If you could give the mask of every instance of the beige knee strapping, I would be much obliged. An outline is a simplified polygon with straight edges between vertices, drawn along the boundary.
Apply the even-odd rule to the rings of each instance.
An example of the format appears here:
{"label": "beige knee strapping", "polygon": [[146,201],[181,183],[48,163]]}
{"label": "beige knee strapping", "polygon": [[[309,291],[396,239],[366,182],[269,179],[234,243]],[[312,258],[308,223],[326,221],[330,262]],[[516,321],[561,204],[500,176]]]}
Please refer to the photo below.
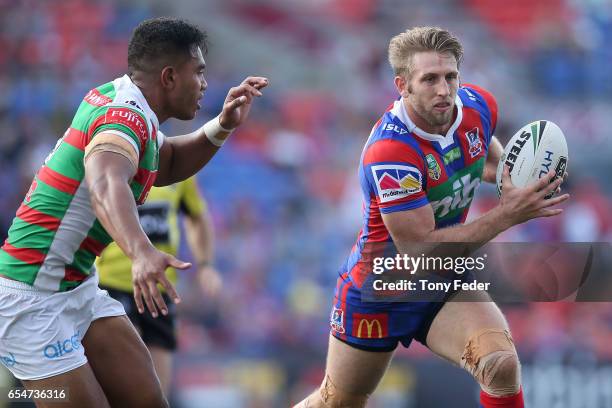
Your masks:
{"label": "beige knee strapping", "polygon": [[464,353],[461,359],[461,365],[474,376],[486,393],[495,396],[515,395],[520,390],[520,366],[512,338],[508,330],[496,329],[485,329],[478,332],[471,337],[466,345]]}
{"label": "beige knee strapping", "polygon": [[320,397],[326,408],[361,408],[365,406],[369,396],[368,394],[354,394],[341,390],[333,383],[327,374],[320,389]]}

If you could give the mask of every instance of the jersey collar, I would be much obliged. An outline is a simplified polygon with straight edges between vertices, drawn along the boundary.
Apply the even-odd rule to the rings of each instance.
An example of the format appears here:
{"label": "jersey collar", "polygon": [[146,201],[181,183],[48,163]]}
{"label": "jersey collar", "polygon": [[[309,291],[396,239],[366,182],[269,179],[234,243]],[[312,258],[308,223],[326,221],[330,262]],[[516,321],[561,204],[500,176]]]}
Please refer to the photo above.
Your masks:
{"label": "jersey collar", "polygon": [[461,123],[463,115],[462,111],[463,105],[458,93],[455,99],[455,105],[457,108],[457,115],[454,122],[445,135],[435,134],[428,133],[421,129],[412,121],[407,113],[403,98],[401,98],[394,103],[391,113],[399,119],[406,127],[408,131],[423,139],[433,142],[438,142],[443,149],[451,145],[454,141],[453,135]]}
{"label": "jersey collar", "polygon": [[125,92],[125,95],[121,95],[121,100],[118,100],[119,103],[128,103],[132,101],[136,103],[140,109],[144,112],[146,116],[150,118],[156,129],[159,129],[159,121],[154,111],[150,107],[146,99],[139,88],[132,81],[130,77],[127,74],[119,78],[115,79],[114,83],[117,94],[119,96],[120,91]]}

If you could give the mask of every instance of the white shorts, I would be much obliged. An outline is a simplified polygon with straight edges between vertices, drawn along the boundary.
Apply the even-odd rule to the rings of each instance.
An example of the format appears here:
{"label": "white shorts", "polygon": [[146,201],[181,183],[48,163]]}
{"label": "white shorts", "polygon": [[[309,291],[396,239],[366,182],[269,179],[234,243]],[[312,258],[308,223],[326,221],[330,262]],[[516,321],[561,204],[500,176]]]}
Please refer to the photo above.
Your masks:
{"label": "white shorts", "polygon": [[87,359],[81,341],[85,335],[92,321],[104,317],[125,315],[122,304],[110,297],[106,291],[98,288],[98,276],[94,273],[76,288],[70,291],[53,293],[37,291],[30,285],[0,277],[0,362],[8,368],[19,380],[34,380],[46,378],[61,374],[77,368],[87,363]]}

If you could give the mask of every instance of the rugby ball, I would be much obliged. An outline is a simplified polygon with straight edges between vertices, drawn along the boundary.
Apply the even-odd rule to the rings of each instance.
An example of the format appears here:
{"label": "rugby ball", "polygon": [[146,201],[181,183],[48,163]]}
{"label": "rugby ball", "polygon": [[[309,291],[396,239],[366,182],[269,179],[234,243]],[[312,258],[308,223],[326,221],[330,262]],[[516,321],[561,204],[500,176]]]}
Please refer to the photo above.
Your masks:
{"label": "rugby ball", "polygon": [[[568,161],[568,149],[565,137],[561,129],[552,121],[541,120],[524,125],[510,140],[506,146],[499,162],[496,175],[497,192],[501,197],[502,185],[502,175],[505,164],[509,167],[512,183],[518,187],[523,187],[546,175],[550,170],[554,170],[556,174],[555,179],[563,176],[566,170]],[[546,197],[551,198],[552,194]]]}

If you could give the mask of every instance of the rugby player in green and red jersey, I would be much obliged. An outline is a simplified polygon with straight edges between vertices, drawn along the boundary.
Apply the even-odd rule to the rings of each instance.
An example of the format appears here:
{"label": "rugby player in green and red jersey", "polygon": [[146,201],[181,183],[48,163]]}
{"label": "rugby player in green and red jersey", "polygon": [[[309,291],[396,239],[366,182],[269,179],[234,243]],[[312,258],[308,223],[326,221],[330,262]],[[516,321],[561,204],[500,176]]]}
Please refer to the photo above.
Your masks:
{"label": "rugby player in green and red jersey", "polygon": [[[182,20],[158,18],[143,22],[135,30],[128,46],[128,74],[91,90],[82,101],[70,126],[36,175],[28,193],[18,210],[0,254],[0,361],[30,389],[66,388],[70,407],[163,407],[167,405],[147,349],[126,316],[123,307],[98,287],[98,278],[93,265],[96,257],[113,239],[131,260],[135,302],[141,314],[147,308],[154,317],[169,311],[156,285],[161,284],[174,302],[179,302],[179,296],[164,274],[167,267],[186,268],[190,265],[156,249],[140,227],[136,205],[144,202],[151,187],[168,185],[192,176],[210,160],[232,131],[247,118],[254,97],[258,97],[268,82],[264,77],[248,77],[238,86],[230,89],[220,114],[201,128],[188,135],[165,138],[158,126],[169,118],[194,119],[207,84],[204,78],[206,35],[198,28]],[[38,399],[37,404],[44,407],[45,402]]]}

